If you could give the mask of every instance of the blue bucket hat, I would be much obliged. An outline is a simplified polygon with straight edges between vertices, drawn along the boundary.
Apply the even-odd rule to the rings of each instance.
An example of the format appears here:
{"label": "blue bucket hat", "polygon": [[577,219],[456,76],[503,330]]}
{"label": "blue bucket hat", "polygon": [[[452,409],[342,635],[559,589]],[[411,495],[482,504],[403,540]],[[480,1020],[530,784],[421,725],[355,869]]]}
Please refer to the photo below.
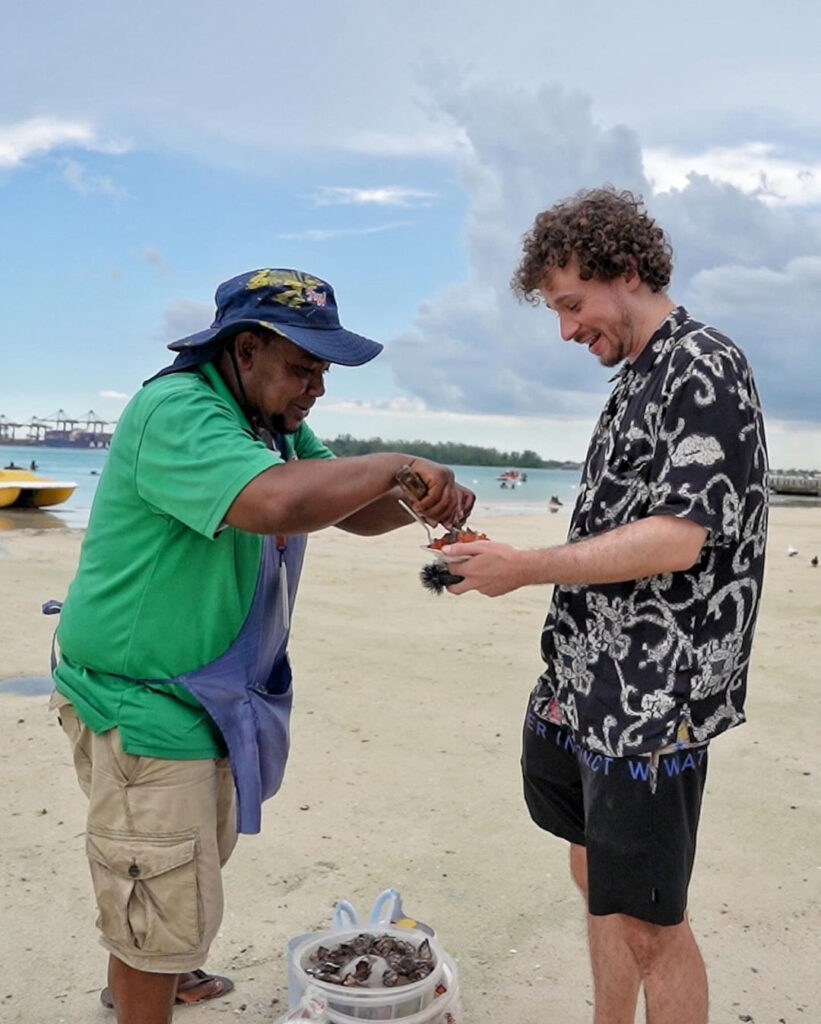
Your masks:
{"label": "blue bucket hat", "polygon": [[240,331],[262,327],[282,335],[320,360],[348,366],[362,365],[375,357],[383,348],[382,344],[344,329],[340,323],[333,289],[327,282],[301,271],[289,269],[261,269],[240,275],[220,284],[215,294],[216,314],[211,327],[170,343],[167,347],[179,353],[174,365],[175,370],[197,365],[215,358],[226,340]]}

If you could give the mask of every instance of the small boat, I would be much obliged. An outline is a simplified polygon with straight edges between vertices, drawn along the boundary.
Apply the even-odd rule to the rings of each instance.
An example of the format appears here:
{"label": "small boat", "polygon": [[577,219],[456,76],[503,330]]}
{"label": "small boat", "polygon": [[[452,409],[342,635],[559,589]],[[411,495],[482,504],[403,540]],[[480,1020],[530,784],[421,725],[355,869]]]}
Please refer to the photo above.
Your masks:
{"label": "small boat", "polygon": [[77,486],[76,482],[54,480],[25,469],[0,469],[0,507],[46,507],[63,503],[70,498]]}
{"label": "small boat", "polygon": [[499,481],[504,481],[509,483],[518,480],[520,475],[518,471],[514,470],[508,470],[501,473],[496,479]]}

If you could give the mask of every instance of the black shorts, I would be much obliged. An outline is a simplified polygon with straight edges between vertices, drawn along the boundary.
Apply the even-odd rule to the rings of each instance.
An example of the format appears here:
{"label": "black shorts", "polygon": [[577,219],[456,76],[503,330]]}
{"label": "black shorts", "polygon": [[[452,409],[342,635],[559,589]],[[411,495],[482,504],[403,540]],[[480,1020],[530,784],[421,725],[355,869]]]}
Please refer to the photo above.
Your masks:
{"label": "black shorts", "polygon": [[661,925],[676,925],[683,919],[696,847],[696,836],[708,761],[707,745],[685,748],[657,756],[656,771],[649,756],[608,757],[582,749],[567,730],[536,717],[528,707],[523,730],[522,768],[525,800],[534,821],[545,830],[587,849],[588,907],[591,915],[624,914]]}

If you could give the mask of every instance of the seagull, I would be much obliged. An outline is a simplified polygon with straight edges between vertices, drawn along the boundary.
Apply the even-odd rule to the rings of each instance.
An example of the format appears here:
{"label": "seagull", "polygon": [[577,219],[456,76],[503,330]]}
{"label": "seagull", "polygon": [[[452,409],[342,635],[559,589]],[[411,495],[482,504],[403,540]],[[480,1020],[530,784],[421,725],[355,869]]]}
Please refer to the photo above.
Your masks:
{"label": "seagull", "polygon": [[798,549],[790,545],[787,550],[787,554],[790,558],[799,554]]}

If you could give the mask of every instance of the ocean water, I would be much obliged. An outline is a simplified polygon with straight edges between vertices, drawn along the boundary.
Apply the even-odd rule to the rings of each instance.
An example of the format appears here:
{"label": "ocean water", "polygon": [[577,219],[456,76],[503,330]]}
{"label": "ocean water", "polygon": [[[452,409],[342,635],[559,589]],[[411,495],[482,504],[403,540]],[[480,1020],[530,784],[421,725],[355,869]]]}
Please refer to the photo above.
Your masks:
{"label": "ocean water", "polygon": [[502,488],[498,476],[509,467],[452,466],[459,483],[472,489],[477,495],[476,511],[484,514],[533,514],[547,511],[550,498],[556,496],[562,504],[558,508],[558,514],[568,514],[575,502],[581,470],[526,469],[527,482],[517,484],[513,487]]}
{"label": "ocean water", "polygon": [[12,460],[19,468],[28,469],[32,459],[37,463],[36,473],[62,481],[71,481],[77,484],[74,494],[65,503],[45,509],[31,510],[0,508],[0,529],[12,529],[16,527],[37,528],[65,527],[81,529],[86,526],[98,480],[107,456],[107,449],[83,449],[4,445],[0,445],[0,468],[7,467]]}
{"label": "ocean water", "polygon": [[[38,473],[56,479],[73,481],[78,485],[71,498],[63,504],[42,510],[22,510],[0,509],[0,529],[65,527],[81,529],[86,527],[99,476],[108,454],[105,449],[78,449],[0,445],[0,467],[6,467],[12,460],[18,467],[28,468],[31,461],[36,460]],[[475,515],[545,513],[551,496],[557,496],[562,503],[557,514],[567,514],[575,501],[580,471],[572,470],[526,470],[528,482],[502,490],[498,477],[507,467],[452,466],[458,481],[473,490],[477,496]]]}

